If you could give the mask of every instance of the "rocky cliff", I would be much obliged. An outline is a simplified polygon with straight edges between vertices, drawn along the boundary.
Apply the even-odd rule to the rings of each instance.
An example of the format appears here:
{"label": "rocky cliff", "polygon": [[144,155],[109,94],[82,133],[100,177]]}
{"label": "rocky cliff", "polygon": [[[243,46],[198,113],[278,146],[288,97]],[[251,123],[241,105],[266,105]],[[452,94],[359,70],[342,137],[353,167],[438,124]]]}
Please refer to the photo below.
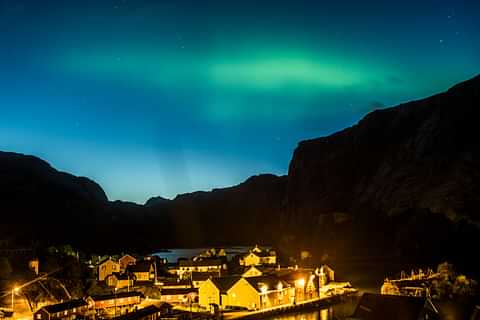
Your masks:
{"label": "rocky cliff", "polygon": [[[426,247],[425,251],[449,249],[458,250],[454,241],[472,232],[478,226],[480,198],[480,144],[477,131],[480,102],[480,75],[447,91],[428,98],[369,113],[358,124],[326,137],[300,142],[294,153],[288,172],[286,221],[297,227],[297,234],[304,229],[309,238],[349,240],[350,249],[365,240],[365,245],[371,252],[373,247],[391,246],[393,250],[404,247],[411,253],[415,247]],[[459,246],[466,243],[460,241]]]}
{"label": "rocky cliff", "polygon": [[259,175],[233,187],[181,195],[172,200],[152,198],[144,205],[108,200],[100,186],[88,179],[59,172],[38,158],[11,153],[0,153],[0,204],[5,232],[15,233],[22,229],[24,236],[53,242],[68,241],[81,246],[99,248],[99,244],[108,247],[150,249],[177,245],[249,244],[256,242],[266,242],[283,246],[310,247],[340,258],[354,254],[377,255],[391,254],[417,257],[453,257],[460,260],[468,257],[464,249],[479,236],[480,174],[480,145],[476,131],[480,101],[480,77],[476,77],[435,96],[370,113],[356,125],[326,137],[300,142],[294,153],[287,176]]}

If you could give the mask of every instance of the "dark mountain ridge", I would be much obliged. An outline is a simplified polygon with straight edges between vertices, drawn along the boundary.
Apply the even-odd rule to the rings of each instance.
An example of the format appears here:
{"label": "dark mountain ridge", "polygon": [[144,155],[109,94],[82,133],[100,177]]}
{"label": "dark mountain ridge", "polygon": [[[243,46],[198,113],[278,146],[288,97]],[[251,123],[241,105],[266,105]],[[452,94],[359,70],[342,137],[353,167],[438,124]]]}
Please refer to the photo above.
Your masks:
{"label": "dark mountain ridge", "polygon": [[428,257],[451,256],[458,259],[467,256],[460,248],[478,237],[480,176],[480,147],[476,131],[480,98],[480,75],[442,93],[428,98],[369,113],[358,124],[329,136],[300,142],[293,155],[287,176],[261,175],[252,177],[237,186],[181,195],[172,200],[156,197],[148,200],[144,205],[108,200],[100,186],[91,180],[59,172],[38,158],[0,151],[0,207],[4,222],[23,226],[14,228],[3,225],[7,232],[50,242],[68,242],[84,248],[153,250],[161,247],[242,244],[266,242],[287,248],[291,246],[311,248],[341,259],[353,254]]}

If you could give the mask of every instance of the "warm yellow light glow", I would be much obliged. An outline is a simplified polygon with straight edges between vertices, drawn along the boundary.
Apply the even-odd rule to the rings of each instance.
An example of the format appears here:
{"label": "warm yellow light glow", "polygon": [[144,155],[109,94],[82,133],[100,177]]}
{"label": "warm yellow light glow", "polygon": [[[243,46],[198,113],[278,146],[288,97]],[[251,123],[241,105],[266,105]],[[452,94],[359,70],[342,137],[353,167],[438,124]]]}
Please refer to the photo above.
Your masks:
{"label": "warm yellow light glow", "polygon": [[277,286],[277,288],[280,292],[283,288],[283,286],[281,282],[279,282]]}
{"label": "warm yellow light glow", "polygon": [[21,288],[16,287],[12,290],[16,293],[18,293],[20,289]]}
{"label": "warm yellow light glow", "polygon": [[265,285],[263,285],[260,289],[262,294],[264,294],[268,291],[268,287]]}
{"label": "warm yellow light glow", "polygon": [[298,284],[301,288],[302,287],[305,285],[305,279],[302,278],[298,280]]}

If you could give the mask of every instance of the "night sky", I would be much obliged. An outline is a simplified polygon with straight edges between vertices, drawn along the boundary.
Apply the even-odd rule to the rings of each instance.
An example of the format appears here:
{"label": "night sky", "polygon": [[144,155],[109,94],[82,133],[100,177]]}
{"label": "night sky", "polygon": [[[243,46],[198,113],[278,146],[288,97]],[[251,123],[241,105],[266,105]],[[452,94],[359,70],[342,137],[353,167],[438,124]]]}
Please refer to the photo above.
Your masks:
{"label": "night sky", "polygon": [[91,178],[102,185],[110,199],[130,200],[142,203],[151,196],[160,195],[172,199],[176,194],[237,184],[251,175],[262,173],[286,174],[293,150],[299,141],[328,134],[353,124],[371,110],[434,94],[480,73],[480,1],[333,1],[292,1],[288,4],[279,4],[287,1],[172,1],[108,0],[82,1],[0,0],[0,150],[33,154],[46,160],[58,169]]}

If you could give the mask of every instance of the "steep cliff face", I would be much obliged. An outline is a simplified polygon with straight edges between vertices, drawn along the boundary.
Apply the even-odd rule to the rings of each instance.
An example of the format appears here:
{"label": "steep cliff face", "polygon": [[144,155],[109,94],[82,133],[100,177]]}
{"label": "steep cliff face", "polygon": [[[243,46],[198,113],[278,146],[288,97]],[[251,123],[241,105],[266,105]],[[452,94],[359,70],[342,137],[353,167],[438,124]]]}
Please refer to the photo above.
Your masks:
{"label": "steep cliff face", "polygon": [[445,214],[452,219],[465,216],[478,220],[480,176],[480,143],[477,130],[480,101],[480,76],[460,84],[443,93],[425,99],[370,113],[356,125],[327,137],[301,142],[295,151],[290,165],[288,177],[288,209],[291,217],[299,217],[337,212],[353,213],[359,210],[379,211],[389,215],[399,214],[414,208]]}
{"label": "steep cliff face", "polygon": [[455,256],[460,259],[469,255],[463,250],[479,235],[480,175],[480,144],[477,131],[480,102],[480,76],[455,86],[446,92],[428,98],[373,112],[364,117],[358,124],[330,136],[301,142],[295,151],[289,168],[287,190],[287,202],[284,219],[294,235],[306,242],[314,239],[315,243],[332,244],[329,250],[340,254],[364,252],[370,254],[394,253],[399,255],[423,257]]}

